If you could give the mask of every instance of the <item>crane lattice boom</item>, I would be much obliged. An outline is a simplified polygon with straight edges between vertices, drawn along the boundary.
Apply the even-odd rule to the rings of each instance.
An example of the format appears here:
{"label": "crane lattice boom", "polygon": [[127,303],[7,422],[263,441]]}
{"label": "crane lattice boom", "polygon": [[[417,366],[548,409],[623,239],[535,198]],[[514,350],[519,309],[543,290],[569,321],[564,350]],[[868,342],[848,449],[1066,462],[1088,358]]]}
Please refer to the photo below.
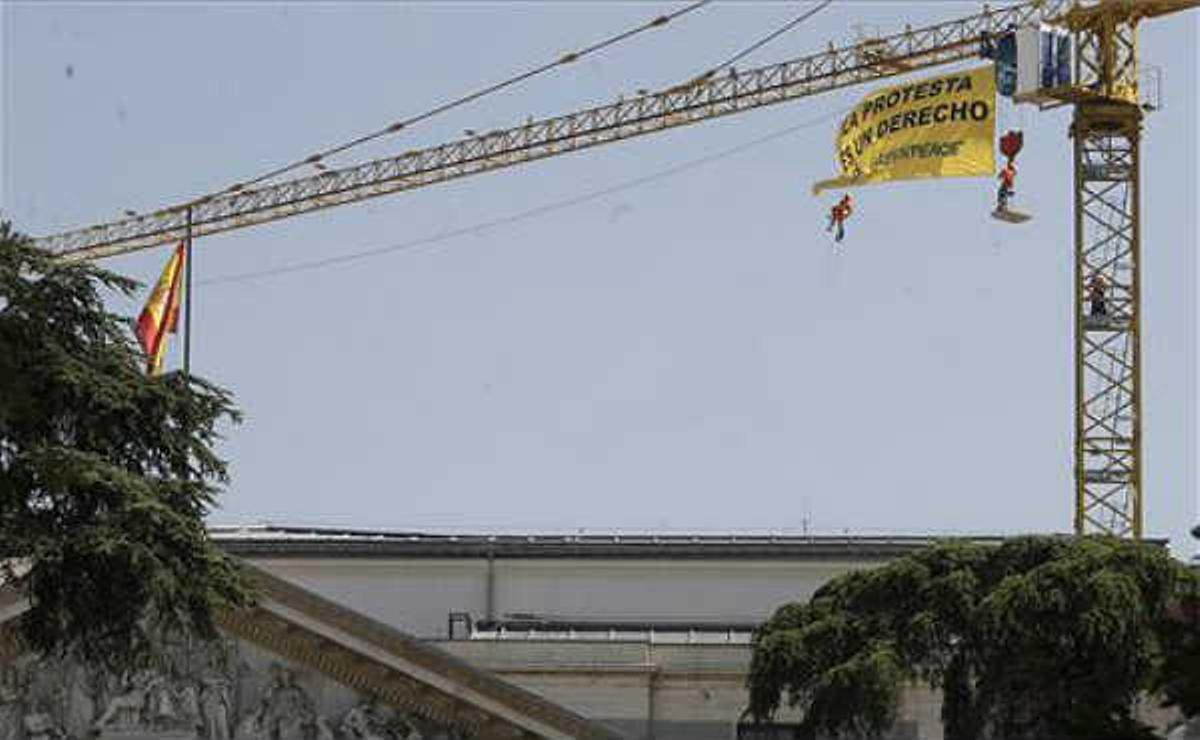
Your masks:
{"label": "crane lattice boom", "polygon": [[148,214],[37,239],[38,245],[71,260],[89,260],[113,256],[179,240],[185,235],[190,205],[194,237],[223,232],[514,165],[817,94],[907,72],[974,58],[983,35],[1053,17],[1067,6],[1066,0],[1028,2],[881,38],[869,39],[789,61],[720,77],[700,79],[660,92],[431,147],[251,190],[228,192]]}

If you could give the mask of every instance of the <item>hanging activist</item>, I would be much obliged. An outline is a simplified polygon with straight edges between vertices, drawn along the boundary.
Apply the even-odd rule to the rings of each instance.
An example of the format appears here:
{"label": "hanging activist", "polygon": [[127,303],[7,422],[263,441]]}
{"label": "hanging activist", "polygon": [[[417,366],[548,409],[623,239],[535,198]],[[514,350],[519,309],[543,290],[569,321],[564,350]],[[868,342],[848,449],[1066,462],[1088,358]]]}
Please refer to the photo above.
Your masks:
{"label": "hanging activist", "polygon": [[844,238],[845,234],[845,222],[852,215],[853,209],[853,198],[848,192],[836,203],[831,207],[826,232],[834,231],[835,242],[841,243]]}

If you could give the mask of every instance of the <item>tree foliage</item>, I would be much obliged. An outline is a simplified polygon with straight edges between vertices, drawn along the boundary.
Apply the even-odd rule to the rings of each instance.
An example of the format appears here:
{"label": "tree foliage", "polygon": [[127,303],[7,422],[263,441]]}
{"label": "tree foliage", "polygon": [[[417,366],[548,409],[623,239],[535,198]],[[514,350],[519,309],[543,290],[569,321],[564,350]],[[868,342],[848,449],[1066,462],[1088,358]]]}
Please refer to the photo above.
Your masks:
{"label": "tree foliage", "polygon": [[1162,631],[1162,661],[1159,666],[1156,684],[1162,691],[1171,705],[1178,706],[1186,717],[1200,717],[1200,570],[1197,575],[1186,582],[1170,609]]}
{"label": "tree foliage", "polygon": [[1,580],[27,597],[32,607],[20,624],[26,639],[42,652],[74,650],[85,659],[114,663],[144,653],[151,633],[182,631],[211,635],[215,608],[247,604],[250,594],[234,563],[209,541],[203,520],[227,478],[226,465],[213,451],[218,425],[239,419],[230,394],[206,381],[176,373],[148,379],[142,372],[146,360],[132,338],[129,320],[105,310],[102,290],[131,294],[136,283],[90,264],[59,265],[6,224],[0,224],[0,542]]}
{"label": "tree foliage", "polygon": [[849,573],[822,586],[808,603],[782,606],[756,635],[749,680],[751,716],[766,720],[785,705],[800,709],[806,732],[875,737],[894,725],[904,684],[921,683],[943,690],[942,720],[948,740],[988,737],[1029,738],[1067,737],[1130,738],[1149,734],[1133,715],[1134,702],[1146,691],[1159,692],[1189,713],[1200,709],[1200,637],[1194,612],[1180,607],[1195,592],[1196,576],[1158,547],[1105,538],[1023,537],[997,544],[941,543],[880,568]]}

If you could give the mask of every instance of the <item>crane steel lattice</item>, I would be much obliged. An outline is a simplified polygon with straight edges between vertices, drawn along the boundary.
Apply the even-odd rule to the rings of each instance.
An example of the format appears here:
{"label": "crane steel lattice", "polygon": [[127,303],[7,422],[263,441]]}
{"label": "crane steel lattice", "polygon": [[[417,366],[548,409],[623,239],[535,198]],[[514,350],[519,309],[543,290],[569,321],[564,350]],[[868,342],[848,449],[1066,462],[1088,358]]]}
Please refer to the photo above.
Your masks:
{"label": "crane steel lattice", "polygon": [[[1200,5],[1196,0],[1103,0],[1072,5],[1055,21],[1072,31],[1076,50],[1074,84],[1051,94],[1074,107],[1071,135],[1074,141],[1075,267],[1075,530],[1078,534],[1101,533],[1140,539],[1143,534],[1144,501],[1141,438],[1142,428],[1140,270],[1140,133],[1143,112],[1139,104],[1138,83],[1137,24],[1143,19],[1169,14]],[[1098,303],[1090,290],[1098,281],[1103,287]]]}
{"label": "crane steel lattice", "polygon": [[[1076,468],[1076,530],[1082,533],[1095,531],[1140,538],[1142,533],[1140,339],[1138,162],[1140,111],[1135,106],[1078,106],[1072,126],[1075,156],[1076,322],[1075,326],[1076,402],[1075,464]],[[1089,287],[1098,276],[1104,280],[1103,314],[1092,300]]]}
{"label": "crane steel lattice", "polygon": [[[1137,25],[1141,20],[1199,6],[1200,0],[1034,0],[956,20],[873,39],[737,74],[698,79],[665,91],[344,168],[253,189],[235,186],[224,192],[141,216],[37,239],[38,246],[59,254],[64,261],[99,259],[182,239],[191,219],[193,236],[214,234],[471,175],[931,67],[974,58],[983,38],[1029,24],[1052,23],[1070,29],[1076,50],[1074,84],[1049,93],[1059,102],[1074,105],[1075,285],[1076,428],[1075,432],[1076,532],[1141,538],[1143,510],[1141,451],[1139,145],[1142,112],[1138,105]],[[1094,315],[1089,286],[1098,275],[1106,280],[1106,314]]]}
{"label": "crane steel lattice", "polygon": [[[1074,141],[1075,227],[1075,364],[1076,370],[1075,489],[1075,531],[1081,534],[1095,532],[1140,539],[1143,533],[1143,496],[1141,455],[1140,240],[1139,153],[1142,112],[1138,105],[1136,25],[1140,18],[1119,7],[1099,5],[1067,14],[1066,23],[1076,36],[1076,85],[1063,97],[1076,102],[1071,130]],[[1099,303],[1092,300],[1091,287],[1099,279],[1105,287]]]}
{"label": "crane steel lattice", "polygon": [[191,205],[194,236],[208,235],[480,173],[804,97],[933,66],[975,58],[982,35],[1042,20],[1049,13],[1067,7],[1067,0],[1028,2],[1002,9],[824,51],[787,62],[682,85],[656,94],[643,96],[431,147],[251,190],[236,189],[148,214],[37,239],[38,245],[69,259],[97,259],[177,241],[185,235],[187,209]]}

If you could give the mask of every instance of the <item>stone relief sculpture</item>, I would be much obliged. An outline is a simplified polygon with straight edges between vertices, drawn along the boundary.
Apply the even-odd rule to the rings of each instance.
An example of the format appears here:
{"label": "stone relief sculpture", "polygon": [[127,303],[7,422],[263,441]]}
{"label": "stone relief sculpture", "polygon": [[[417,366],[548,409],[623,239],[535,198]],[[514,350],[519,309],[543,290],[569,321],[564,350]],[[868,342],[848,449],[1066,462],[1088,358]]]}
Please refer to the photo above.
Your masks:
{"label": "stone relief sculpture", "polygon": [[248,738],[312,740],[332,740],[334,736],[329,726],[316,710],[314,703],[304,690],[297,685],[295,671],[273,662],[268,669],[270,679],[253,710],[238,725],[237,738]]}
{"label": "stone relief sculpture", "polygon": [[140,725],[145,721],[150,698],[150,692],[161,684],[163,679],[152,670],[144,669],[122,678],[123,690],[109,699],[105,710],[93,725],[94,729],[101,730],[111,725],[123,727]]}
{"label": "stone relief sculpture", "polygon": [[23,714],[21,708],[21,700],[24,692],[19,671],[15,665],[0,666],[0,740],[19,740],[18,729],[23,721]]}
{"label": "stone relief sculpture", "polygon": [[295,673],[274,662],[270,667],[273,683],[270,690],[271,700],[268,710],[268,725],[274,737],[281,738],[308,738],[317,718],[307,695],[295,684]]}
{"label": "stone relief sculpture", "polygon": [[199,708],[202,721],[201,726],[202,736],[210,740],[231,740],[229,720],[231,705],[228,688],[229,684],[223,676],[210,675],[202,679],[199,699]]}
{"label": "stone relief sculpture", "polygon": [[53,740],[64,737],[53,718],[48,713],[35,711],[24,716],[23,724],[28,740]]}
{"label": "stone relief sculpture", "polygon": [[339,731],[343,738],[369,740],[423,740],[421,734],[407,721],[397,713],[379,706],[373,702],[364,702],[356,705],[347,712],[339,726]]}
{"label": "stone relief sculpture", "polygon": [[315,674],[304,673],[264,655],[248,655],[235,644],[227,641],[214,645],[163,645],[152,662],[120,675],[55,659],[25,659],[0,666],[0,740],[223,740],[424,740],[422,735],[405,715],[382,706]]}

